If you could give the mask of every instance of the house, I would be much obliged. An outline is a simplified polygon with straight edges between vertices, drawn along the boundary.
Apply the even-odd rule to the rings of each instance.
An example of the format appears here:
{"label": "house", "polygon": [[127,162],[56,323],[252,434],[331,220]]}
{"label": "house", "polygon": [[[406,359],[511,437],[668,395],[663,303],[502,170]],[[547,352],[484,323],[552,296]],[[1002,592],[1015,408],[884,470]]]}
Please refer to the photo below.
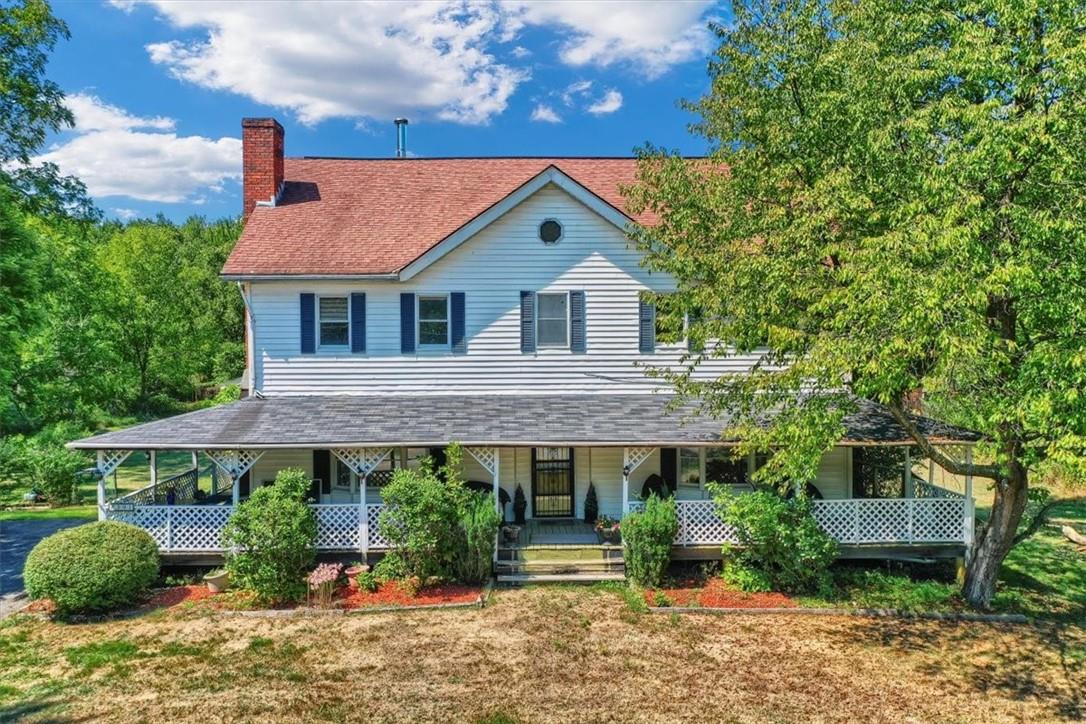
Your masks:
{"label": "house", "polygon": [[[493,490],[496,502],[522,488],[531,524],[524,544],[595,544],[590,531],[578,526],[589,485],[596,490],[600,513],[617,518],[638,505],[645,482],[663,483],[675,491],[681,522],[675,554],[714,557],[733,534],[716,516],[704,486],[709,479],[747,489],[759,459],[732,459],[733,441],[720,437],[726,422],[668,409],[669,395],[642,367],[682,365],[687,345],[661,341],[647,292],[669,292],[671,280],[644,268],[624,232],[630,222],[652,225],[654,218],[628,216],[619,187],[636,178],[633,158],[284,158],[284,130],[273,118],[243,120],[245,228],[221,275],[239,288],[246,308],[248,396],[241,401],[79,440],[71,447],[95,451],[103,480],[132,450],[191,450],[194,470],[167,481],[157,479],[153,464],[147,488],[111,501],[99,487],[100,515],[147,528],[167,556],[188,559],[221,553],[220,532],[234,505],[286,467],[301,467],[310,474],[321,550],[368,555],[386,547],[376,526],[383,486],[396,468],[413,466],[455,440],[466,446],[465,476]],[[816,519],[849,556],[961,556],[973,539],[971,481],[955,490],[938,486],[909,456],[909,438],[885,409],[866,401],[846,421],[846,435],[824,458],[811,488]],[[978,440],[973,432],[920,417],[917,424],[938,444],[968,447]],[[727,356],[703,363],[699,375],[742,374],[756,357]],[[196,494],[196,466],[201,453],[216,464],[212,493]]]}

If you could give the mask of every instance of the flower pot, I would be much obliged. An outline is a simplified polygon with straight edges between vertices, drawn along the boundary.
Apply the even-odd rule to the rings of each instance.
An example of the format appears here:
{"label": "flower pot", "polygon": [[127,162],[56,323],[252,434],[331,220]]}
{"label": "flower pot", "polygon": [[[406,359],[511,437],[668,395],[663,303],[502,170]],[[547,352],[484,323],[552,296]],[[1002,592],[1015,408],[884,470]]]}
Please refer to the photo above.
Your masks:
{"label": "flower pot", "polygon": [[507,525],[502,528],[502,533],[504,542],[509,543],[515,543],[519,540],[520,526],[512,525]]}
{"label": "flower pot", "polygon": [[229,585],[229,574],[225,571],[213,571],[203,576],[209,591],[214,594],[220,593],[226,590]]}
{"label": "flower pot", "polygon": [[603,529],[599,531],[599,533],[604,543],[618,544],[621,539],[620,531],[613,529]]}
{"label": "flower pot", "polygon": [[353,590],[358,590],[358,583],[357,578],[360,574],[368,572],[371,568],[367,565],[358,565],[349,567],[344,572],[348,581],[348,586]]}

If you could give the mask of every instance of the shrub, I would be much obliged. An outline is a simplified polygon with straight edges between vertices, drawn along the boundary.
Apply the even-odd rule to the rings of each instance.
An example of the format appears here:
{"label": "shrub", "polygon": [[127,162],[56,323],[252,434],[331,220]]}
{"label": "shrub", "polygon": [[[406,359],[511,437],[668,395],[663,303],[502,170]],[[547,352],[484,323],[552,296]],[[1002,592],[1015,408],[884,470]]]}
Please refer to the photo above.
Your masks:
{"label": "shrub", "polygon": [[101,521],[63,530],[48,537],[37,544],[28,556],[24,571],[25,584],[30,597],[52,599],[60,614],[104,612],[135,603],[141,595],[158,577],[159,560],[156,543],[145,531],[130,525],[109,521]]}
{"label": "shrub", "polygon": [[58,423],[42,430],[32,437],[13,436],[6,439],[0,449],[0,474],[30,487],[39,492],[53,505],[66,505],[72,502],[76,486],[76,475],[83,468],[89,466],[90,458],[83,453],[67,449],[64,444],[83,435],[87,432],[76,424]]}
{"label": "shrub", "polygon": [[725,546],[725,578],[731,583],[749,591],[775,590],[792,593],[811,592],[825,586],[827,572],[837,553],[836,543],[822,531],[811,515],[809,498],[802,495],[787,501],[772,491],[733,494],[728,487],[712,485],[713,498],[721,518],[734,529],[739,542],[736,547]]}
{"label": "shrub", "polygon": [[372,593],[377,591],[381,580],[375,571],[366,571],[356,575],[356,580],[359,590],[366,591]]}
{"label": "shrub", "polygon": [[241,587],[252,591],[264,602],[292,601],[302,599],[306,590],[305,575],[315,559],[314,543],[317,532],[317,524],[312,511],[305,503],[310,481],[302,469],[286,469],[279,472],[273,485],[256,489],[249,499],[239,505],[228,521],[223,534],[224,545],[227,549],[226,566],[234,582]]}
{"label": "shrub", "polygon": [[496,536],[502,519],[497,511],[492,496],[482,493],[472,492],[467,496],[459,520],[459,538],[455,563],[455,574],[457,579],[465,583],[484,582],[491,574]]}
{"label": "shrub", "polygon": [[385,506],[379,519],[380,532],[389,540],[391,551],[383,560],[388,559],[385,571],[396,570],[399,579],[416,578],[425,581],[435,577],[442,579],[456,578],[468,582],[476,582],[489,576],[495,538],[501,520],[491,495],[473,492],[466,486],[461,473],[462,451],[459,445],[453,444],[446,449],[446,463],[437,471],[429,459],[417,470],[399,469],[381,493]]}
{"label": "shrub", "polygon": [[645,587],[656,587],[661,584],[669,562],[672,543],[678,530],[678,519],[675,501],[671,498],[661,499],[651,494],[646,501],[643,511],[630,513],[622,520],[621,531],[625,547],[624,554],[627,577],[635,584]]}
{"label": "shrub", "polygon": [[594,524],[599,515],[598,499],[594,484],[590,483],[586,496],[584,507],[584,519],[586,523]]}

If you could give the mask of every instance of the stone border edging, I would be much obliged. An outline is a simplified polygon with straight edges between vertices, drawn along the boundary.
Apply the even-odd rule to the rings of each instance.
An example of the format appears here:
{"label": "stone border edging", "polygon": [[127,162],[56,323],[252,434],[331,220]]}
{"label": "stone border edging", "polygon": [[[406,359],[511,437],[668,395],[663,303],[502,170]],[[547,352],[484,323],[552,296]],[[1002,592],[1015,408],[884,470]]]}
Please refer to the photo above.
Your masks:
{"label": "stone border edging", "polygon": [[788,614],[838,616],[855,616],[860,617],[935,620],[953,622],[975,622],[1029,624],[1033,622],[1027,616],[1020,614],[989,614],[965,612],[956,613],[920,612],[910,612],[893,609],[806,608],[800,607],[755,608],[669,607],[661,607],[649,606],[649,612],[661,614],[670,613],[723,615],[746,614],[764,615],[773,614]]}

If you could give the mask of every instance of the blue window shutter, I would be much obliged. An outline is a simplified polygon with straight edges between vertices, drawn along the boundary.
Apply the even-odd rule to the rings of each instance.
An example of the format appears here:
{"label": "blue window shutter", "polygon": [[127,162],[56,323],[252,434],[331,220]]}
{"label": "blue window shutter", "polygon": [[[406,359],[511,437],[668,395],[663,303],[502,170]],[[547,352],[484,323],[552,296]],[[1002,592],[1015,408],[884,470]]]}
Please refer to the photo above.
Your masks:
{"label": "blue window shutter", "polygon": [[655,350],[655,312],[654,305],[642,299],[639,302],[639,351],[642,353],[653,353]]}
{"label": "blue window shutter", "polygon": [[401,293],[400,297],[401,325],[401,354],[414,354],[416,345],[415,338],[415,295],[412,293]]}
{"label": "blue window shutter", "polygon": [[585,297],[584,291],[570,291],[570,336],[571,352],[582,353],[586,351]]}
{"label": "blue window shutter", "polygon": [[351,321],[350,340],[352,353],[364,353],[366,349],[366,293],[350,293],[350,317]]}
{"label": "blue window shutter", "polygon": [[450,327],[452,352],[456,354],[466,354],[465,292],[451,292],[450,297],[451,314]]}
{"label": "blue window shutter", "polygon": [[300,296],[300,338],[301,354],[311,354],[315,352],[316,346],[315,294],[303,292]]}
{"label": "blue window shutter", "polygon": [[536,293],[531,291],[520,291],[520,310],[521,352],[526,353],[532,353],[536,352],[535,317]]}

